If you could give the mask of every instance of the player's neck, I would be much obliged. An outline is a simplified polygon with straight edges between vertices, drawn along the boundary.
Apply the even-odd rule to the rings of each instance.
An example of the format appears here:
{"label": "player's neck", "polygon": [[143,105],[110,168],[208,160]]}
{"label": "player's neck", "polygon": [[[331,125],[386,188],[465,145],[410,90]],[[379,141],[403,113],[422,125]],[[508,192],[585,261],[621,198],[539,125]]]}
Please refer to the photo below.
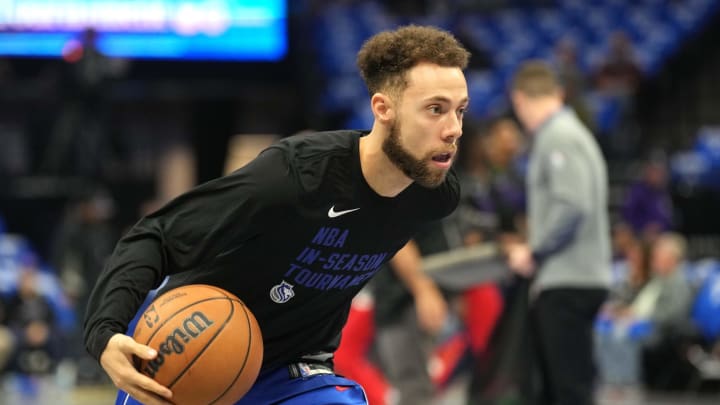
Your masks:
{"label": "player's neck", "polygon": [[376,125],[369,134],[360,138],[359,150],[361,171],[370,188],[379,195],[385,197],[395,197],[408,187],[412,182],[399,168],[392,163],[382,149],[383,136],[380,132]]}
{"label": "player's neck", "polygon": [[532,110],[531,108],[532,113],[527,124],[528,129],[533,133],[539,129],[559,110],[564,107],[563,106],[562,100],[548,97],[549,98],[543,98],[536,100]]}

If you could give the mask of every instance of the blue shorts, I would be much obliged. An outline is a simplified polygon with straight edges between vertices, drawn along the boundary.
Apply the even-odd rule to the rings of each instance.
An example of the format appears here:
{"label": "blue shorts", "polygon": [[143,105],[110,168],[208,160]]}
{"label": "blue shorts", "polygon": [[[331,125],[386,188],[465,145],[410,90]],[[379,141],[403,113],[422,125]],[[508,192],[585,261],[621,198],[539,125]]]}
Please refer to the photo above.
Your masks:
{"label": "blue shorts", "polygon": [[[293,405],[367,405],[367,400],[364,392],[360,385],[353,381],[333,374],[304,377],[292,378],[287,367],[281,367],[273,370],[261,373],[251,390],[235,405],[268,405],[272,404]],[[141,403],[132,398],[125,392],[119,391],[115,405],[141,405]]]}
{"label": "blue shorts", "polygon": [[[302,405],[306,404],[319,405],[367,405],[367,399],[361,386],[356,382],[334,374],[320,374],[308,376],[292,376],[289,366],[285,366],[262,372],[251,389],[236,405],[268,405],[272,404],[293,405]],[[153,290],[148,296],[135,317],[129,326],[127,334],[132,336],[139,317],[154,299],[157,290]],[[143,405],[131,397],[126,392],[119,390],[115,405]]]}

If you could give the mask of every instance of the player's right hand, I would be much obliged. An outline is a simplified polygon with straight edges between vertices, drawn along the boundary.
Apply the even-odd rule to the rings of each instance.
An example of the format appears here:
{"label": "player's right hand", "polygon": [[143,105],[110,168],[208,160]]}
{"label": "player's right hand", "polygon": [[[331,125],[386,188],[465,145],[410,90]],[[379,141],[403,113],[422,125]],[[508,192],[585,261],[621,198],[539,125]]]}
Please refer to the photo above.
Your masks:
{"label": "player's right hand", "polygon": [[132,337],[119,333],[112,336],[100,357],[100,363],[116,387],[126,392],[132,397],[145,405],[171,405],[172,392],[168,389],[149,377],[137,371],[133,365],[132,358],[136,356],[145,360],[152,360],[157,356],[157,352],[151,348],[136,342]]}
{"label": "player's right hand", "polygon": [[428,278],[421,282],[417,282],[413,294],[418,322],[422,330],[432,335],[437,335],[442,329],[447,319],[448,307],[447,303],[441,292],[435,283]]}

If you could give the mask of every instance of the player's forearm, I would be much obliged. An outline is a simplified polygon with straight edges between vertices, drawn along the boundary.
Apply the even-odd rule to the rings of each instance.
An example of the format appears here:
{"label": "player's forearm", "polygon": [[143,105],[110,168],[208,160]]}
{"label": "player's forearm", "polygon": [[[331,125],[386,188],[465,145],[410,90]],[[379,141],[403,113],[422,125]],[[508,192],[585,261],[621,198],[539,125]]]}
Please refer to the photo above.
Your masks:
{"label": "player's forearm", "polygon": [[159,284],[164,276],[161,271],[162,265],[162,257],[158,241],[150,239],[145,239],[128,244],[122,241],[109,261],[94,288],[89,299],[83,330],[85,346],[90,354],[98,360],[111,336],[117,333],[124,333],[148,292]]}
{"label": "player's forearm", "polygon": [[552,205],[543,222],[547,224],[543,234],[533,238],[537,243],[531,246],[533,257],[536,262],[541,262],[548,257],[562,250],[573,241],[582,221],[583,214],[580,208],[573,203],[559,199],[557,199]]}
{"label": "player's forearm", "polygon": [[391,261],[391,267],[397,276],[405,286],[409,290],[411,294],[415,295],[430,283],[434,283],[422,270],[422,258],[419,250],[414,241],[410,241],[399,251],[398,251]]}

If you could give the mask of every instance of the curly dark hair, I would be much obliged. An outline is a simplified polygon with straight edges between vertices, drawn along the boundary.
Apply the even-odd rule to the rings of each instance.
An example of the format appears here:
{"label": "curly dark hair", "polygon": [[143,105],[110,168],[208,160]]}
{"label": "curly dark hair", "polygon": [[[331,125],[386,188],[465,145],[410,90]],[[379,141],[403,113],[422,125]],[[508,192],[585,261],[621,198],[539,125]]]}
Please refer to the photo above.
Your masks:
{"label": "curly dark hair", "polygon": [[386,31],[376,34],[364,43],[357,56],[357,64],[368,89],[371,95],[377,92],[385,91],[390,92],[401,92],[407,85],[406,72],[413,67],[422,62],[427,62],[446,67],[458,67],[465,70],[470,54],[451,33],[434,27],[427,26],[407,25],[392,31]]}

